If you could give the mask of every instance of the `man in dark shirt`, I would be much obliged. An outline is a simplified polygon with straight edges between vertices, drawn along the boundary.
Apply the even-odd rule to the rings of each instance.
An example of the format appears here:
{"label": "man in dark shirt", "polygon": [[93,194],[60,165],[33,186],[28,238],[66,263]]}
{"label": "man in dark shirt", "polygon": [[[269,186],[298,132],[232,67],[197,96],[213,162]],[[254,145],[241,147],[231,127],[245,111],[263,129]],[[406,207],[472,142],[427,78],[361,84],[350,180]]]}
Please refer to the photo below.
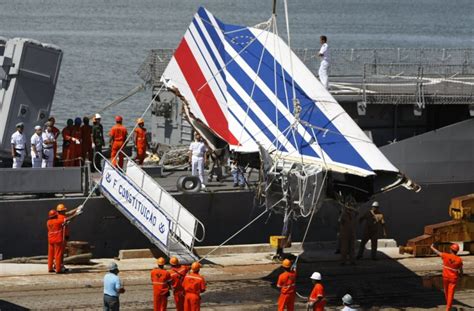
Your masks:
{"label": "man in dark shirt", "polygon": [[102,158],[100,156],[96,156],[95,154],[98,153],[102,154],[102,149],[105,144],[103,132],[103,127],[101,124],[101,118],[100,114],[95,114],[95,115],[93,119],[93,123],[91,135],[92,137],[92,144],[94,151],[94,156],[95,167],[100,170],[102,170],[101,163]]}

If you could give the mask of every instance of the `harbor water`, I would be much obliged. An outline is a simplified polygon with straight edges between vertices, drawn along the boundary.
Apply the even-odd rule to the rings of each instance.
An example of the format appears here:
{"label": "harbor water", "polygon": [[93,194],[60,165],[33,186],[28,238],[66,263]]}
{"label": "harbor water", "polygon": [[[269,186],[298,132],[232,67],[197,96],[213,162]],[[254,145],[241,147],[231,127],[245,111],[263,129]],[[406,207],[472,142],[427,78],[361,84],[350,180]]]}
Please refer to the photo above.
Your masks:
{"label": "harbor water", "polygon": [[[66,119],[94,113],[106,104],[126,93],[141,82],[135,72],[151,48],[174,48],[184,33],[198,7],[203,5],[227,23],[254,25],[268,19],[271,13],[272,0],[207,1],[203,0],[145,0],[135,1],[129,0],[103,1],[87,0],[76,1],[70,0],[0,0],[0,37],[26,37],[54,44],[62,48],[64,55],[52,112],[57,119],[59,127],[64,126]],[[334,48],[375,48],[390,47],[413,48],[468,48],[473,46],[474,2],[470,0],[445,1],[441,0],[400,1],[378,0],[304,1],[289,1],[290,21],[293,47],[318,48],[320,33],[329,36],[329,45]],[[149,91],[138,94],[116,107],[103,113],[104,123],[107,129],[111,125],[115,114],[125,115],[125,125],[130,128],[134,119],[138,117],[150,101],[151,95]],[[278,1],[280,21],[279,31],[285,33],[282,1]]]}

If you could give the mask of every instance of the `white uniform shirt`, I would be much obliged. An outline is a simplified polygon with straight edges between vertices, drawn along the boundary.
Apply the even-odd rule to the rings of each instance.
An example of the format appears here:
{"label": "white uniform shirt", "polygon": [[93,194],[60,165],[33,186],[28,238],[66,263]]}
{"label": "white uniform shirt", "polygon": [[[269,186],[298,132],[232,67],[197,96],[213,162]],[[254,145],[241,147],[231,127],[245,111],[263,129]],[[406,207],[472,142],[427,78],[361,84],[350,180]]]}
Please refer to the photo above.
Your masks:
{"label": "white uniform shirt", "polygon": [[329,44],[325,43],[321,46],[319,53],[323,55],[322,58],[323,61],[325,61],[329,62],[329,50],[328,45]]}
{"label": "white uniform shirt", "polygon": [[17,131],[11,135],[11,144],[15,146],[13,147],[18,150],[24,150],[25,148],[26,140],[25,135]]}
{"label": "white uniform shirt", "polygon": [[205,153],[207,150],[207,149],[206,145],[202,142],[197,142],[195,141],[190,144],[189,150],[192,151],[192,156],[194,157],[203,158]]}
{"label": "white uniform shirt", "polygon": [[32,135],[31,140],[31,146],[32,146],[31,150],[33,154],[33,146],[35,146],[36,147],[37,155],[41,157],[42,148],[43,144],[43,140],[41,136],[40,136],[36,133]]}
{"label": "white uniform shirt", "polygon": [[42,134],[42,136],[43,148],[46,149],[53,148],[54,144],[46,144],[45,141],[47,140],[51,142],[55,140],[55,137],[53,133],[51,132],[44,131]]}
{"label": "white uniform shirt", "polygon": [[343,311],[358,311],[358,309],[352,308],[348,306],[344,306],[344,308],[340,310]]}

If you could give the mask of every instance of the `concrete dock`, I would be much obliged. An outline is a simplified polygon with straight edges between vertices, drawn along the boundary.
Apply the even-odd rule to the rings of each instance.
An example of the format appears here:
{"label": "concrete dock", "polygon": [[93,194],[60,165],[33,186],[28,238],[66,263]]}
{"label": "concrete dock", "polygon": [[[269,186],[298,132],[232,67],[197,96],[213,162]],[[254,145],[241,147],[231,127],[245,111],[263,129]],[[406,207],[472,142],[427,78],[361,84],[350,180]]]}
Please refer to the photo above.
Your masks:
{"label": "concrete dock", "polygon": [[[398,254],[398,249],[394,247],[379,247],[379,260],[375,261],[367,259],[358,261],[356,265],[341,266],[332,249],[321,247],[314,251],[305,251],[299,259],[298,269],[297,292],[303,296],[308,296],[311,289],[309,277],[314,270],[322,273],[328,301],[327,310],[336,310],[341,308],[341,297],[346,293],[351,293],[361,310],[444,310],[444,294],[442,290],[441,269],[441,261],[438,257],[416,258]],[[102,305],[102,280],[108,263],[115,259],[94,259],[92,265],[70,266],[71,272],[63,275],[48,274],[46,264],[26,264],[0,263],[0,310],[25,310],[29,309],[70,310],[100,309]],[[205,260],[201,274],[205,276],[208,283],[208,289],[202,299],[203,310],[275,310],[279,293],[275,283],[280,270],[279,265],[270,260],[273,254],[265,246],[257,245],[252,247],[233,246],[233,250],[218,253]],[[128,310],[152,310],[152,291],[148,272],[155,265],[153,257],[117,260],[126,291],[121,297],[121,308]],[[474,310],[474,256],[463,256],[465,275],[459,282],[455,298],[455,306],[460,310]],[[296,310],[306,310],[304,299],[297,298]],[[298,246],[289,250],[294,254],[298,254]],[[169,308],[174,309],[173,300],[169,298]],[[205,254],[209,249],[201,250]]]}

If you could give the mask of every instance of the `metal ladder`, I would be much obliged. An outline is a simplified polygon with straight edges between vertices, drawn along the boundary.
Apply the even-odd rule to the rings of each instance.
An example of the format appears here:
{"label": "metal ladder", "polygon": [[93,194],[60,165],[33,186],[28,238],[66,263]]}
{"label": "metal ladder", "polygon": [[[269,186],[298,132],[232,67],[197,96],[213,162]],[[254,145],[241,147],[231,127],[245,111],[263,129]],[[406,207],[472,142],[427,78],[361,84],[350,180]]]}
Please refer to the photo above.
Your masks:
{"label": "metal ladder", "polygon": [[[175,256],[183,263],[190,263],[198,259],[193,251],[194,243],[204,241],[205,229],[203,224],[186,209],[131,159],[125,155],[127,162],[125,169],[115,167],[101,155],[105,162],[100,185],[101,193],[135,226],[155,245],[169,257]],[[158,219],[166,219],[156,226],[146,219],[149,213]],[[168,228],[162,230],[167,233],[161,234],[161,226]],[[200,230],[201,236],[196,236]]]}

